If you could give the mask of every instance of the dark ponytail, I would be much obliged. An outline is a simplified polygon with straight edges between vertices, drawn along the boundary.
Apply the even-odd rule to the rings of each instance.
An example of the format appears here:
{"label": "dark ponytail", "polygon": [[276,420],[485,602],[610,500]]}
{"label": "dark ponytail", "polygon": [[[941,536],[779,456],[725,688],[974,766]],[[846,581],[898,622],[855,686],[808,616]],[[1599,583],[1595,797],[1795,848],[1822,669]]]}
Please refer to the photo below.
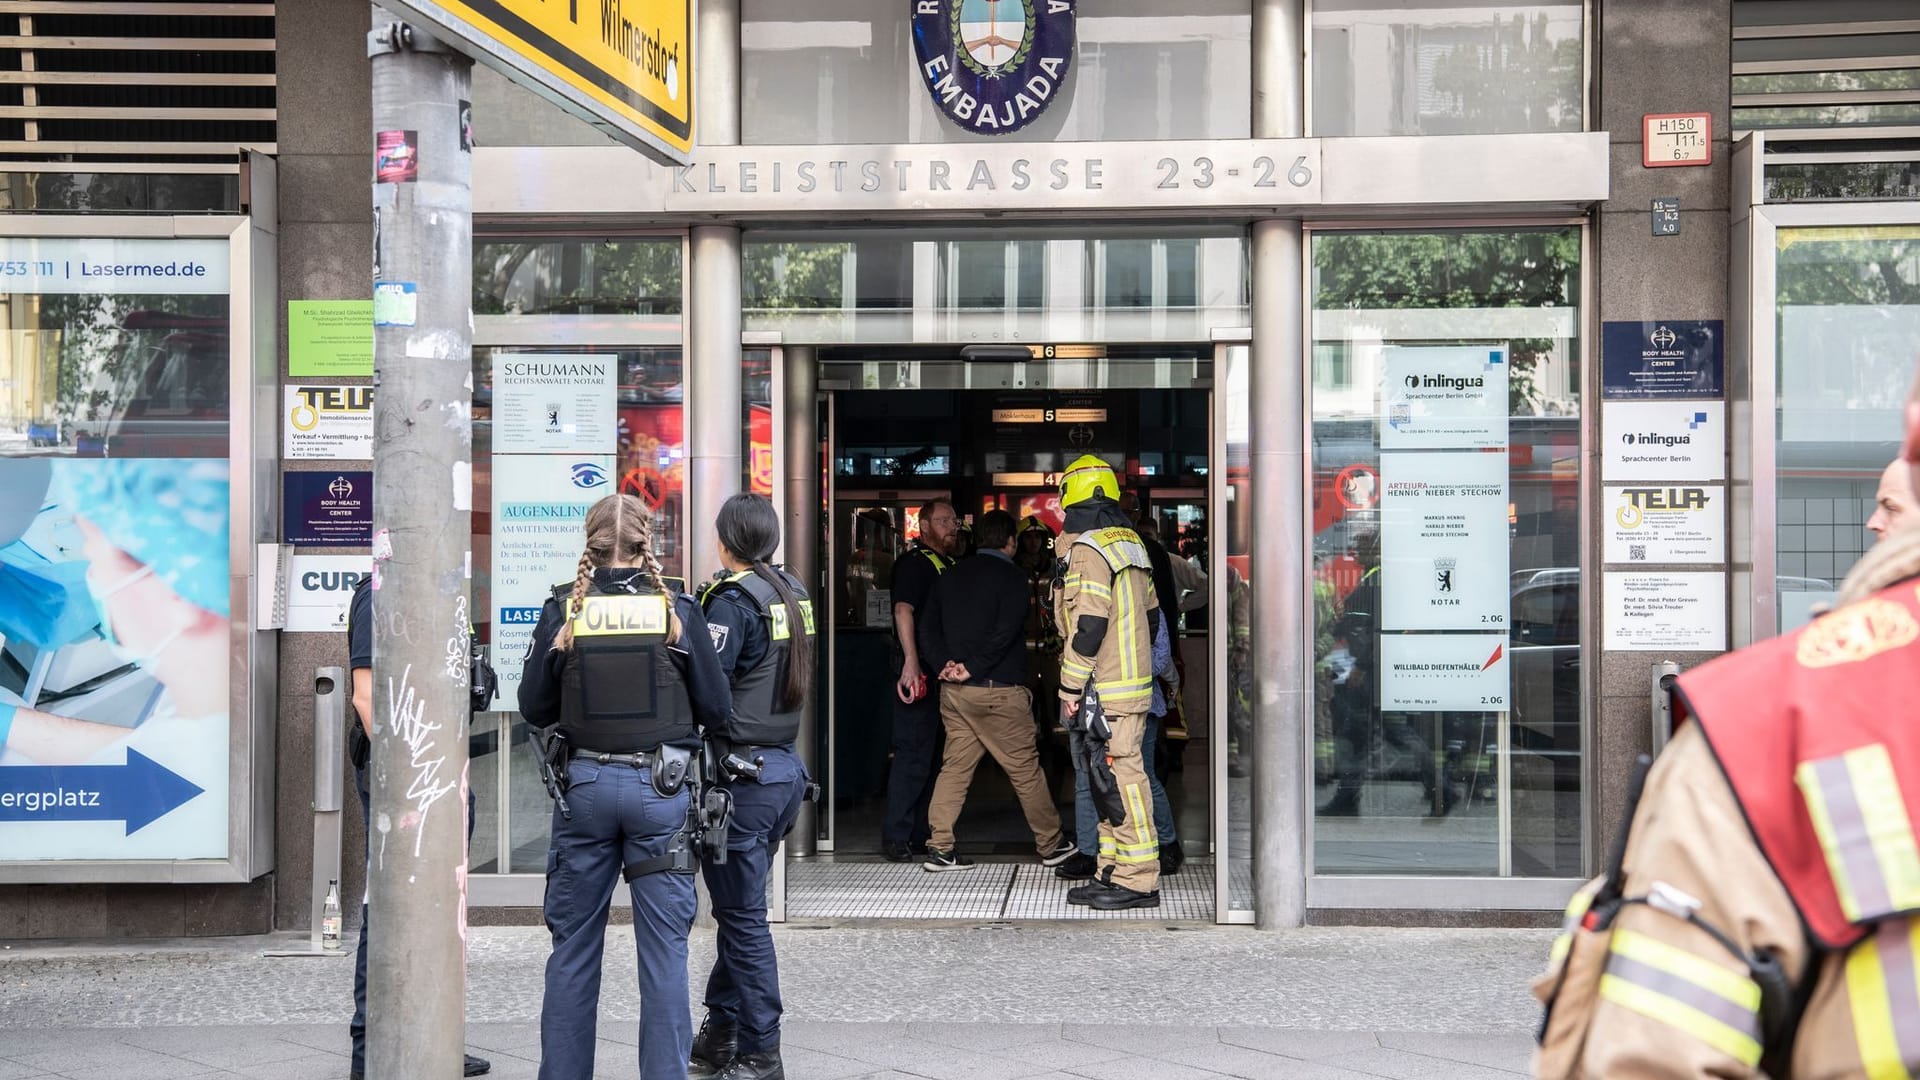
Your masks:
{"label": "dark ponytail", "polygon": [[774,570],[768,561],[777,549],[780,537],[779,518],[770,501],[761,496],[743,493],[729,497],[715,520],[719,542],[735,557],[749,563],[755,574],[767,581],[775,590],[786,610],[791,650],[780,705],[784,711],[799,708],[810,694],[814,661],[814,643],[798,598],[784,575]]}

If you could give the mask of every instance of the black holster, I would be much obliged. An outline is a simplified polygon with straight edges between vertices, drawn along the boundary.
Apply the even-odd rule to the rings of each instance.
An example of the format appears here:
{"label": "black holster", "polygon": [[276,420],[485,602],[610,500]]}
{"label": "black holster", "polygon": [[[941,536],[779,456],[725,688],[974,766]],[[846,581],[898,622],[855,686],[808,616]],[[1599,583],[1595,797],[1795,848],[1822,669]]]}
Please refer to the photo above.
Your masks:
{"label": "black holster", "polygon": [[677,795],[685,785],[693,766],[694,752],[688,748],[663,743],[654,752],[654,763],[650,775],[653,788],[662,798],[671,798]]}

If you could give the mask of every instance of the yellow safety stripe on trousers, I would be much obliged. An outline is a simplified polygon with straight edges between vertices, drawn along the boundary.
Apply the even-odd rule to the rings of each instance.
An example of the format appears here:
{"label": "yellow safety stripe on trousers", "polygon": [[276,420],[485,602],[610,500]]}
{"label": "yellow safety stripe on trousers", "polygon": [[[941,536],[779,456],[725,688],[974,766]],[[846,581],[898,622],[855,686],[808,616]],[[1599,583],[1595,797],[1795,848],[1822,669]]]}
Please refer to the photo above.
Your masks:
{"label": "yellow safety stripe on trousers", "polygon": [[1824,853],[1842,910],[1850,922],[1861,923],[1920,907],[1920,852],[1889,753],[1884,744],[1873,744],[1840,755],[1800,763],[1795,777]]}
{"label": "yellow safety stripe on trousers", "polygon": [[1759,1010],[1762,992],[1753,980],[1685,950],[1646,935],[1622,929],[1611,935],[1606,973],[1601,982],[1602,998],[1681,1030],[1748,1066],[1756,1065],[1761,1055]]}
{"label": "yellow safety stripe on trousers", "polygon": [[1856,945],[1847,957],[1845,969],[1848,997],[1864,1074],[1870,1080],[1907,1080],[1920,1071],[1920,967],[1914,960],[1920,953],[1920,920],[1893,920],[1880,925],[1873,936]]}
{"label": "yellow safety stripe on trousers", "polygon": [[1151,849],[1157,859],[1159,843],[1155,835],[1149,797],[1138,784],[1128,784],[1126,788],[1126,795],[1137,843],[1134,847],[1141,849]]}

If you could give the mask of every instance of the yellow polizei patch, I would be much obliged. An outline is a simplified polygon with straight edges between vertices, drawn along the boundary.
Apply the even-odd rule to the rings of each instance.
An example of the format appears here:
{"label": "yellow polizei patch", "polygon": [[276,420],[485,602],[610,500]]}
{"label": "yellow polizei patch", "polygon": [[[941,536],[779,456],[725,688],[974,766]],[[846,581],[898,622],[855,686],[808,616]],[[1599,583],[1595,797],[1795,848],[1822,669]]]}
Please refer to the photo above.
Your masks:
{"label": "yellow polizei patch", "polygon": [[579,612],[571,622],[575,638],[620,635],[664,635],[668,627],[668,600],[664,595],[598,595],[586,597]]}
{"label": "yellow polizei patch", "polygon": [[[791,634],[790,618],[785,604],[775,604],[770,608],[771,636],[774,640],[787,640]],[[796,601],[801,611],[805,634],[812,635],[816,633],[813,607],[810,600],[800,600]]]}

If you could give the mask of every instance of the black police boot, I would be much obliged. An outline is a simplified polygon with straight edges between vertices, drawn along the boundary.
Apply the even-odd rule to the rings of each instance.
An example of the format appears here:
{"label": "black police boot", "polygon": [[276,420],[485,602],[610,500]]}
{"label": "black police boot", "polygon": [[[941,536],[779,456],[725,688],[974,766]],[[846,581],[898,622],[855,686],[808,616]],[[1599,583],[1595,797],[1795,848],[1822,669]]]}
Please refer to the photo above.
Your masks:
{"label": "black police boot", "polygon": [[716,1080],[784,1080],[784,1070],[778,1047],[765,1050],[745,1053],[734,1058],[729,1066],[717,1075]]}
{"label": "black police boot", "polygon": [[710,1014],[705,1017],[692,1045],[689,1073],[690,1080],[703,1080],[720,1074],[735,1059],[738,1029],[736,1022],[717,1019]]}

